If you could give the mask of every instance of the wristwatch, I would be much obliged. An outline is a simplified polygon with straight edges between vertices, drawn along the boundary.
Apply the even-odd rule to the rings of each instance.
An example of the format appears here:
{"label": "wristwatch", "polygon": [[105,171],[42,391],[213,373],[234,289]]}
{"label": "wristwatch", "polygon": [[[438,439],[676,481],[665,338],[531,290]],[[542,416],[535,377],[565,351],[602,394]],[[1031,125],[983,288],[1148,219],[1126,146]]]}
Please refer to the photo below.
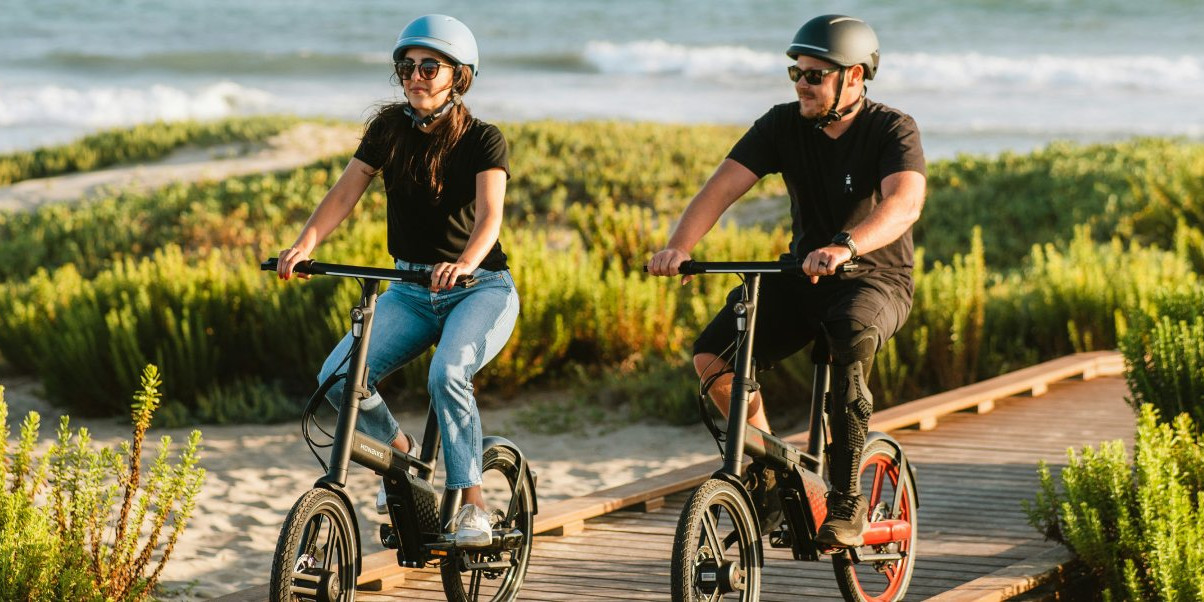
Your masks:
{"label": "wristwatch", "polygon": [[858,249],[851,236],[848,232],[841,232],[832,239],[831,244],[841,246],[848,248],[851,254],[851,259],[855,259],[858,258]]}

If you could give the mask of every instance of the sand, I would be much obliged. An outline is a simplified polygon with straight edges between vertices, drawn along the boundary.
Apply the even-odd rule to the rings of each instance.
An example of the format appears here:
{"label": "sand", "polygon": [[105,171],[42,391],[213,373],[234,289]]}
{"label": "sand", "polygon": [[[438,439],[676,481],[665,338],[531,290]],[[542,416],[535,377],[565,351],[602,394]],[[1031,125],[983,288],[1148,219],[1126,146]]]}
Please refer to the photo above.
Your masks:
{"label": "sand", "polygon": [[178,149],[161,160],[143,164],[115,166],[87,172],[23,181],[0,189],[0,211],[26,211],[47,203],[79,201],[110,194],[116,191],[149,190],[180,181],[204,181],[257,173],[263,173],[295,168],[338,153],[351,153],[359,142],[360,131],[358,127],[302,123],[261,143],[253,144],[232,144],[203,148],[185,147]]}
{"label": "sand", "polygon": [[[276,542],[283,520],[294,502],[321,476],[320,468],[301,437],[299,424],[203,426],[202,465],[208,473],[195,512],[163,573],[162,584],[167,590],[166,600],[200,600],[220,596],[267,582]],[[538,494],[541,505],[594,491],[719,457],[715,445],[701,425],[679,427],[653,423],[621,424],[620,420],[589,432],[542,434],[523,429],[517,417],[524,400],[494,402],[481,411],[485,433],[507,436],[523,450],[538,475]],[[10,409],[9,423],[13,431],[30,408],[43,414],[42,440],[52,437],[59,412],[40,399],[37,383],[26,377],[0,377]],[[349,479],[348,489],[357,505],[365,555],[384,549],[376,539],[377,525],[384,520],[373,509],[378,479],[369,470],[356,466]],[[128,423],[119,419],[72,420],[72,427],[87,426],[100,445],[113,445],[130,436]],[[148,437],[148,455],[158,449],[159,436],[169,435],[177,442],[186,439],[191,429],[153,429]],[[412,411],[395,413],[404,430],[420,433],[426,413]]]}

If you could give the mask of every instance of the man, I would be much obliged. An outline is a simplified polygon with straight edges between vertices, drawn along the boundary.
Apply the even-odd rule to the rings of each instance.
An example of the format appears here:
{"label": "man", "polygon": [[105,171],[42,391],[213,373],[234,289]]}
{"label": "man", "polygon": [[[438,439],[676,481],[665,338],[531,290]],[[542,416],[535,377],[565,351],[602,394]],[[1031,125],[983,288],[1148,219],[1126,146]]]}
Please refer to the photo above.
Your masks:
{"label": "man", "polygon": [[[911,308],[913,255],[911,226],[919,216],[925,195],[926,171],[918,129],[909,115],[866,98],[865,81],[874,78],[879,60],[878,38],[866,22],[848,16],[826,15],[810,20],[797,32],[786,54],[797,62],[788,68],[799,101],[773,107],[751,127],[689,204],[665,248],[653,256],[648,267],[652,274],[671,276],[725,210],[765,175],[781,172],[791,198],[792,236],[788,257],[800,262],[805,276],[763,277],[758,313],[760,328],[754,342],[753,356],[762,366],[791,355],[819,336],[826,337],[831,352],[833,400],[830,407],[832,436],[829,470],[832,487],[828,497],[828,515],[817,535],[819,543],[834,547],[860,546],[867,526],[867,500],[861,495],[858,472],[873,401],[866,382],[876,350],[900,328]],[[729,301],[694,343],[694,366],[703,379],[727,368],[732,359],[721,355],[735,337],[735,321],[730,304],[739,291],[734,291]],[[732,377],[728,373],[711,388],[712,399],[726,416]],[[770,429],[759,392],[750,399],[749,424],[766,431]],[[837,274],[838,267],[856,258],[859,270]]]}

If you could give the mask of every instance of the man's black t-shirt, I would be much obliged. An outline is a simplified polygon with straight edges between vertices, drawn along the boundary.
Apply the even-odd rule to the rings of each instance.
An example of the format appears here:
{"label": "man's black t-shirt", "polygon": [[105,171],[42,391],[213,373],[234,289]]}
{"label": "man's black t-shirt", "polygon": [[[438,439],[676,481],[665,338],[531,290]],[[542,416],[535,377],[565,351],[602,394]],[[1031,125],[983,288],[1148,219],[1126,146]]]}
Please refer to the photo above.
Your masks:
{"label": "man's black t-shirt", "polygon": [[[882,199],[881,182],[884,177],[904,170],[927,174],[918,128],[911,116],[885,105],[867,100],[865,105],[845,132],[838,139],[832,139],[799,114],[799,102],[777,105],[760,118],[727,155],[760,177],[781,172],[791,199],[792,233],[790,251],[795,257],[803,258],[812,250],[828,245],[836,234],[849,230],[866,218]],[[910,293],[912,287],[910,273],[914,263],[912,234],[909,228],[901,237],[884,247],[863,255],[857,262],[868,269],[866,275],[875,274],[905,286]]]}
{"label": "man's black t-shirt", "polygon": [[[371,122],[354,156],[375,169],[383,169],[382,176],[386,184],[388,213],[388,250],[394,258],[416,263],[428,264],[457,261],[466,246],[475,224],[476,174],[498,167],[509,173],[507,144],[500,131],[495,126],[473,118],[467,130],[446,157],[443,169],[443,189],[437,197],[421,180],[421,175],[406,172],[405,157],[397,156],[390,162],[391,141],[386,133],[389,126],[379,118]],[[506,256],[496,241],[479,267],[495,271],[507,268]],[[406,146],[407,153],[422,153],[431,138],[416,128],[405,133],[411,137]]]}

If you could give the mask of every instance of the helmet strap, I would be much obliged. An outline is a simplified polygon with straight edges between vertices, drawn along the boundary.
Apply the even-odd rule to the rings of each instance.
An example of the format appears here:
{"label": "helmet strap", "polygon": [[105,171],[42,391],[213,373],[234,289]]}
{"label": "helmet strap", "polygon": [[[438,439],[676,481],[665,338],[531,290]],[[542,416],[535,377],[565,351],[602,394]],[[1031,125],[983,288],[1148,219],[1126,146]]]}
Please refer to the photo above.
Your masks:
{"label": "helmet strap", "polygon": [[823,116],[816,119],[815,124],[816,129],[822,130],[833,123],[839,121],[857,109],[866,96],[866,88],[863,86],[861,95],[859,99],[849,107],[843,111],[838,111],[841,95],[845,81],[845,77],[847,69],[843,66],[839,72],[839,77],[838,86],[835,98],[828,112]]}
{"label": "helmet strap", "polygon": [[405,115],[411,118],[414,127],[421,129],[425,129],[447,113],[454,107],[462,103],[459,94],[453,92],[448,100],[439,108],[424,117],[419,115],[408,103],[403,105],[402,109]]}
{"label": "helmet strap", "polygon": [[[404,114],[411,118],[414,126],[419,129],[424,129],[428,127],[455,107],[462,104],[462,95],[456,90],[456,85],[459,81],[459,72],[458,70],[453,73],[453,81],[448,100],[440,107],[423,118],[407,103],[402,107]],[[457,65],[456,70],[460,67]]]}

